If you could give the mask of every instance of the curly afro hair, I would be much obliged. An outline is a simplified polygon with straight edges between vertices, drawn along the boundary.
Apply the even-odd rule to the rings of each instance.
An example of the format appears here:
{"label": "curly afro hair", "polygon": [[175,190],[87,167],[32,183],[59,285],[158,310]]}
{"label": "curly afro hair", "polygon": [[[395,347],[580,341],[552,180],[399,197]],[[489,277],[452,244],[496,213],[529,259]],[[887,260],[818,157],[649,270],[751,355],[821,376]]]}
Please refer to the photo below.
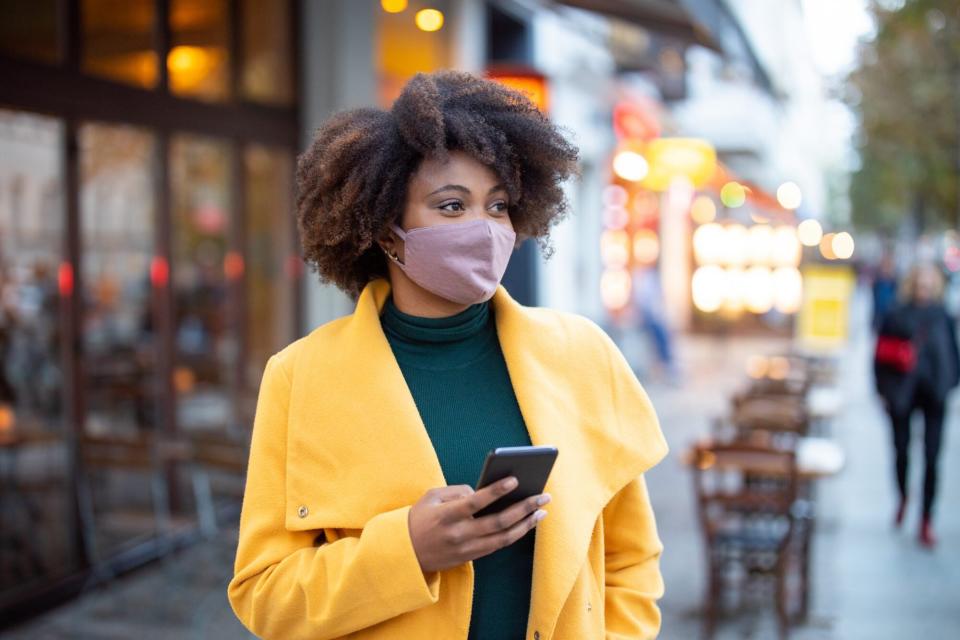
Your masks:
{"label": "curly afro hair", "polygon": [[577,170],[578,151],[525,95],[492,81],[464,72],[444,71],[416,75],[407,83],[389,111],[364,107],[334,114],[319,128],[310,146],[297,160],[297,219],[305,261],[317,271],[322,282],[331,282],[355,299],[370,279],[387,275],[386,259],[376,242],[389,223],[401,220],[409,181],[425,156],[444,160],[450,150],[461,150],[492,169],[504,184],[510,199],[508,212],[519,240],[535,238],[547,258],[552,254],[548,228],[566,215],[569,206],[560,185]]}

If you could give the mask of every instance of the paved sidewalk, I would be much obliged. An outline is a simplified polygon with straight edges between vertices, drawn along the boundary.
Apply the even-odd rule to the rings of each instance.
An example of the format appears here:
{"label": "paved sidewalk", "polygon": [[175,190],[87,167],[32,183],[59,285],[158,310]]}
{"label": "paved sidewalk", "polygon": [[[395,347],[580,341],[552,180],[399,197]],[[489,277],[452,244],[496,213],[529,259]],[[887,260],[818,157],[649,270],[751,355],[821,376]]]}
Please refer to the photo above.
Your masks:
{"label": "paved sidewalk", "polygon": [[[955,401],[949,415],[941,463],[941,488],[936,526],[941,546],[933,553],[919,549],[914,540],[916,518],[914,509],[903,532],[892,531],[893,496],[888,426],[870,390],[868,336],[858,332],[843,363],[842,381],[846,407],[831,431],[847,450],[848,466],[837,478],[821,481],[818,492],[820,522],[814,543],[813,596],[810,623],[792,633],[793,640],[945,640],[960,636],[960,512],[954,507],[960,499],[960,437],[954,433],[960,420],[960,405]],[[675,388],[651,382],[648,386],[672,449],[669,457],[649,474],[648,481],[666,551],[662,563],[667,589],[663,605],[663,640],[699,639],[704,574],[702,544],[695,513],[690,473],[678,460],[683,449],[696,436],[707,431],[709,417],[722,410],[729,392],[741,382],[747,356],[784,347],[786,343],[774,340],[686,338],[678,344],[685,377],[683,387]],[[88,595],[2,637],[8,640],[40,640],[66,638],[81,640],[236,639],[251,637],[234,618],[224,592],[231,573],[237,532],[229,528],[219,538],[179,552],[165,562],[138,571],[109,588]],[[721,623],[716,640],[775,638],[775,620],[770,610],[752,610]],[[913,488],[919,490],[922,467],[920,442],[914,442]],[[860,313],[854,326],[864,327]]]}

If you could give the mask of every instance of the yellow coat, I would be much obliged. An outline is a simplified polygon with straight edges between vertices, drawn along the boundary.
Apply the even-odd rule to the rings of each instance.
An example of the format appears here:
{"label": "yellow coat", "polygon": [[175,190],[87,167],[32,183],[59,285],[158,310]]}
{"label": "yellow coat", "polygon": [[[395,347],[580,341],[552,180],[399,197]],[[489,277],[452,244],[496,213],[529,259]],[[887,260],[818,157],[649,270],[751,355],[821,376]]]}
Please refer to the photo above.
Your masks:
{"label": "yellow coat", "polygon": [[[423,574],[414,553],[407,524],[409,508],[430,488],[446,485],[436,454],[378,319],[391,285],[383,277],[367,283],[352,314],[326,323],[272,357],[266,366],[257,403],[233,577],[227,589],[232,609],[247,628],[262,638],[281,640],[365,639],[462,640],[468,638],[473,584],[472,561],[448,570]],[[664,589],[658,561],[662,550],[642,473],[666,456],[667,447],[650,401],[614,342],[593,322],[576,314],[518,304],[501,284],[491,300],[501,348],[532,443],[557,445],[560,453],[545,490],[553,496],[535,537],[530,616],[526,636],[530,640],[638,639],[656,637],[661,623],[657,602]]]}

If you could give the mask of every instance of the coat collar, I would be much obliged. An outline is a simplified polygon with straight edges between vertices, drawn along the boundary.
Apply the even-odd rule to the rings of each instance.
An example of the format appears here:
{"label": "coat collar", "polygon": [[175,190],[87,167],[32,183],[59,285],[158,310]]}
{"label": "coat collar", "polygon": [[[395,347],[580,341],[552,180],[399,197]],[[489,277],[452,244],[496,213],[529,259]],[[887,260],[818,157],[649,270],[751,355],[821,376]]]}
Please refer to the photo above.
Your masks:
{"label": "coat collar", "polygon": [[[360,529],[373,515],[416,502],[426,490],[446,484],[440,464],[409,389],[380,324],[379,314],[390,292],[389,280],[381,278],[370,281],[360,294],[354,314],[323,325],[308,336],[292,370],[287,449],[286,527],[297,531],[331,526]],[[622,432],[600,423],[599,413],[581,404],[583,381],[589,375],[601,381],[595,385],[610,393],[606,360],[589,360],[600,351],[570,343],[589,342],[557,319],[557,311],[521,306],[500,284],[491,300],[499,341],[524,421],[533,444],[555,445],[560,452],[546,489],[552,496],[548,517],[537,527],[531,612],[554,621],[584,561],[596,518],[612,495],[649,466],[653,453],[643,451],[643,438],[631,443]],[[308,506],[308,517],[297,517],[300,505]],[[609,394],[598,401],[608,403]]]}

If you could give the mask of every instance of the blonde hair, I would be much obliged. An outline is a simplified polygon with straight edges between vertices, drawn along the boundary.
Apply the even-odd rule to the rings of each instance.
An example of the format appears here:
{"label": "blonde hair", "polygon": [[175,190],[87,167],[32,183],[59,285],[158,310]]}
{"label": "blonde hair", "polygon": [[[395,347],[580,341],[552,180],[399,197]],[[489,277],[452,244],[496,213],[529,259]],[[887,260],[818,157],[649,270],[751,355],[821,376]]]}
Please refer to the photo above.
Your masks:
{"label": "blonde hair", "polygon": [[912,266],[907,274],[901,282],[898,291],[898,297],[901,302],[906,304],[916,301],[917,282],[924,272],[928,272],[934,275],[934,286],[932,298],[937,301],[942,300],[945,286],[945,280],[943,274],[939,268],[932,264],[927,263],[923,263]]}

